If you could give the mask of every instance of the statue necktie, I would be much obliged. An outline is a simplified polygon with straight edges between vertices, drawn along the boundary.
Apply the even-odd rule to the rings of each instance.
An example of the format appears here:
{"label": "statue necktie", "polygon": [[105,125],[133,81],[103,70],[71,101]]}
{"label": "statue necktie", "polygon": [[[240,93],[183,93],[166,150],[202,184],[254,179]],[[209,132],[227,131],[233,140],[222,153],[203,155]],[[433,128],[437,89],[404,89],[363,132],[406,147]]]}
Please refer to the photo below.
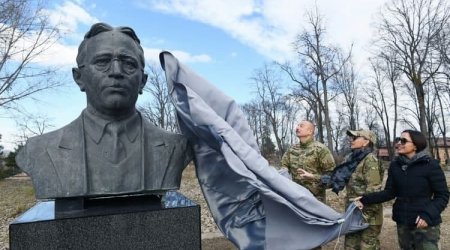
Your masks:
{"label": "statue necktie", "polygon": [[109,123],[106,128],[105,140],[104,149],[104,156],[112,163],[116,164],[120,162],[126,158],[126,150],[124,145],[120,138],[124,131],[123,126],[118,123]]}

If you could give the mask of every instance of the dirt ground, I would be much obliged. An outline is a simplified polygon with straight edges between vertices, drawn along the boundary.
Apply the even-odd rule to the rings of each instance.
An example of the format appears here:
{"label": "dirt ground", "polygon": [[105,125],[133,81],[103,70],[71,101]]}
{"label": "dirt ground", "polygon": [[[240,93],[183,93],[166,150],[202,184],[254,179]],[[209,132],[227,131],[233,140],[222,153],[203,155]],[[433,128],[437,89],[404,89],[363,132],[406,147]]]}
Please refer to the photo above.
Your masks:
{"label": "dirt ground", "polygon": [[[391,219],[392,213],[392,207],[393,201],[391,201],[383,204],[384,208],[384,218],[383,225],[380,237],[381,247],[382,250],[399,250],[397,238],[396,223]],[[443,223],[441,225],[441,238],[440,242],[442,250],[450,250],[450,210],[448,207],[442,214]],[[229,250],[236,249],[233,244],[223,237],[219,237],[214,239],[202,241],[202,246],[204,250],[211,250],[220,249]],[[339,194],[339,196],[332,192],[327,192],[327,203],[336,210],[342,212],[344,209],[344,205],[345,189],[344,192]],[[343,249],[344,236],[331,242],[322,247],[323,250],[330,250]],[[450,187],[450,172],[446,171],[447,181],[448,186]]]}
{"label": "dirt ground", "polygon": [[[19,178],[17,179],[0,180],[0,250],[5,250],[9,248],[8,241],[8,225],[13,219],[25,211],[35,203],[34,195],[30,179]],[[181,193],[187,196],[201,205],[202,213],[202,249],[207,250],[227,250],[236,249],[232,243],[222,236],[214,224],[200,191],[193,167],[188,167],[183,175]],[[381,249],[392,250],[398,249],[396,226],[391,217],[391,210],[392,202],[384,203],[384,222],[380,238],[381,240]],[[450,249],[450,209],[447,208],[442,214],[443,222],[441,225],[441,250]],[[327,196],[327,203],[338,211],[343,211],[343,202],[344,192],[338,196],[331,192]],[[339,249],[343,249],[344,236],[325,245],[322,249],[326,250]],[[447,183],[450,183],[450,172],[446,172],[447,178]]]}

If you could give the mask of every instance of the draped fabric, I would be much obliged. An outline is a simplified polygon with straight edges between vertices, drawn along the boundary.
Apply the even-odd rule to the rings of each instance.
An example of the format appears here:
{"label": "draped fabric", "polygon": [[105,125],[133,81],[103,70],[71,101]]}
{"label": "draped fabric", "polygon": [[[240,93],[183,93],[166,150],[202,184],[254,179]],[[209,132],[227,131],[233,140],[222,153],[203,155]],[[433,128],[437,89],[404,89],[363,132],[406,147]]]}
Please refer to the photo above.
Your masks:
{"label": "draped fabric", "polygon": [[183,65],[169,52],[161,52],[160,57],[161,66],[165,70],[169,93],[175,106],[181,131],[193,144],[197,177],[203,193],[215,222],[224,235],[240,249],[310,249],[328,242],[343,234],[367,228],[360,211],[352,204],[343,215],[315,199],[308,190],[280,174],[261,156],[255,139],[242,112],[234,101],[211,84]]}
{"label": "draped fabric", "polygon": [[361,149],[357,149],[352,152],[343,163],[336,167],[334,169],[330,175],[325,175],[321,176],[321,183],[328,188],[331,188],[333,192],[337,194],[342,191],[350,179],[352,174],[356,169],[359,164],[367,155],[373,151],[371,148],[365,148]]}

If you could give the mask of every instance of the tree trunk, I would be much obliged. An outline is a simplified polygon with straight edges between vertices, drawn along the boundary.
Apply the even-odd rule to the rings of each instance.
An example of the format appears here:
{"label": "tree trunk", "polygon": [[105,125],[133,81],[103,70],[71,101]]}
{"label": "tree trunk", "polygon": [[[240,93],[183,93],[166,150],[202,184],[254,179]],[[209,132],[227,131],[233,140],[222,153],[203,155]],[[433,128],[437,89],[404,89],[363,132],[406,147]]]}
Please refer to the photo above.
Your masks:
{"label": "tree trunk", "polygon": [[413,79],[416,92],[418,102],[419,110],[419,122],[420,130],[424,135],[427,139],[430,144],[431,140],[428,130],[427,122],[426,118],[426,114],[425,95],[423,85],[421,81],[421,79],[417,78]]}
{"label": "tree trunk", "polygon": [[334,151],[333,150],[332,129],[331,124],[329,113],[328,102],[328,98],[327,83],[323,78],[322,81],[324,98],[323,103],[324,108],[325,124],[327,132],[327,145],[330,151]]}
{"label": "tree trunk", "polygon": [[316,122],[316,126],[318,137],[318,141],[323,143],[324,141],[323,126],[322,109],[322,105],[317,105],[317,110]]}

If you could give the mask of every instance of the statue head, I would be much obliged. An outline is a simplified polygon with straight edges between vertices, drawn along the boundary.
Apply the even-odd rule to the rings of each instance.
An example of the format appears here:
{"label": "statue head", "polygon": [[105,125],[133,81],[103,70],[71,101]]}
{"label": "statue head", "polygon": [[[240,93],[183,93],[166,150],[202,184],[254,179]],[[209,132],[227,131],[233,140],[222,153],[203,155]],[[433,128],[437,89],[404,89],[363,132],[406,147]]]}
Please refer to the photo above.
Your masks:
{"label": "statue head", "polygon": [[135,105],[139,94],[141,94],[147,80],[147,76],[144,72],[145,63],[143,50],[140,45],[140,41],[132,28],[126,27],[113,27],[107,24],[101,23],[97,23],[92,26],[85,36],[78,49],[78,54],[76,59],[78,67],[72,69],[73,77],[82,92],[86,92],[87,102],[87,109],[93,113],[108,119],[119,119],[133,114],[135,110]]}

